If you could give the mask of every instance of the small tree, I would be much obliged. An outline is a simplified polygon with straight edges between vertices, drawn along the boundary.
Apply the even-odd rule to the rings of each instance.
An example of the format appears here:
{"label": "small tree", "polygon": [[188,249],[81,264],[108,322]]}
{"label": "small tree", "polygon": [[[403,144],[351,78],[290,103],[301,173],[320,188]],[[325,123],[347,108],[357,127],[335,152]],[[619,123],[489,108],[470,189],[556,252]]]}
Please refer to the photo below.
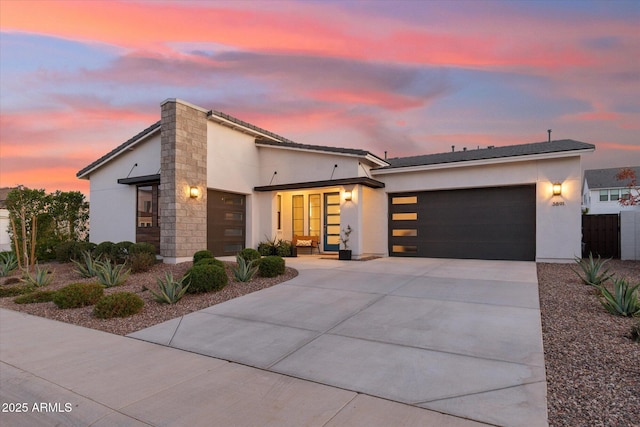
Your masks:
{"label": "small tree", "polygon": [[631,168],[627,167],[621,169],[616,175],[616,179],[620,181],[627,181],[625,186],[629,191],[628,197],[623,197],[619,198],[619,203],[624,206],[631,206],[640,205],[640,188],[637,183],[637,179],[635,171]]}
{"label": "small tree", "polygon": [[6,206],[9,211],[9,215],[14,248],[18,262],[19,268],[31,270],[34,266],[36,262],[36,246],[38,217],[43,214],[47,203],[44,190],[32,190],[19,185],[18,187],[7,194]]}

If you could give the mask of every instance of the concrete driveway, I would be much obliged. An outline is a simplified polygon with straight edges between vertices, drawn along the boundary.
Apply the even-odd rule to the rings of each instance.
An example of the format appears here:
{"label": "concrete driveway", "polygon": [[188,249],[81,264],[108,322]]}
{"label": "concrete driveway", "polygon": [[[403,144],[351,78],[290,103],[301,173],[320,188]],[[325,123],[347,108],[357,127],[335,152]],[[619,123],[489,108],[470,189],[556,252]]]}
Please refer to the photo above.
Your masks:
{"label": "concrete driveway", "polygon": [[274,373],[490,424],[505,426],[547,426],[546,382],[535,262],[434,259],[384,258],[362,262],[348,262],[310,257],[287,259],[288,265],[301,271],[299,276],[288,282],[133,333],[130,337],[245,365]]}

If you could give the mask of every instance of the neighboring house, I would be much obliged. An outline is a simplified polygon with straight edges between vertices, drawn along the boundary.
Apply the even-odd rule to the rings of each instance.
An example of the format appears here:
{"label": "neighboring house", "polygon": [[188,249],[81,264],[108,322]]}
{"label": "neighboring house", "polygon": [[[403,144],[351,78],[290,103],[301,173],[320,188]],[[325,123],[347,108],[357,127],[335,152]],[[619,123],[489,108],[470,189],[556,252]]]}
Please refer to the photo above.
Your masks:
{"label": "neighboring house", "polygon": [[[622,206],[619,199],[628,198],[630,193],[627,184],[628,180],[619,180],[615,177],[623,168],[616,168],[585,170],[582,191],[582,206],[583,212],[591,215],[602,214],[616,214],[626,210],[635,210],[640,209],[638,206]],[[635,173],[640,180],[640,166],[630,167]]]}
{"label": "neighboring house", "polygon": [[188,261],[195,251],[208,247],[216,255],[232,255],[245,247],[254,247],[267,238],[292,239],[294,235],[318,236],[321,252],[334,252],[340,248],[340,232],[348,226],[352,228],[349,245],[355,259],[371,255],[554,261],[568,262],[581,253],[581,155],[594,151],[594,145],[570,140],[555,141],[400,158],[384,159],[365,150],[300,144],[217,111],[208,110],[177,99],[167,99],[161,105],[161,120],[78,172],[77,177],[90,180],[91,241],[149,241],[157,245],[165,263]]}
{"label": "neighboring house", "polygon": [[6,198],[10,191],[15,188],[0,188],[0,251],[7,251],[11,250],[11,240],[9,232],[10,223],[9,216],[9,212],[6,206]]}

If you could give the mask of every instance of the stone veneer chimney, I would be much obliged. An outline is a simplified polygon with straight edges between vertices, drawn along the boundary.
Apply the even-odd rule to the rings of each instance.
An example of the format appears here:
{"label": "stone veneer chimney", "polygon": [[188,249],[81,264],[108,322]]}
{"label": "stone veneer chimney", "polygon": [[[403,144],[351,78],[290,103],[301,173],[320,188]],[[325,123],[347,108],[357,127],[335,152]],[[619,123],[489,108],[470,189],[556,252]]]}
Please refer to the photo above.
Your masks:
{"label": "stone veneer chimney", "polygon": [[[197,250],[207,249],[207,111],[201,108],[178,99],[167,99],[161,105],[161,171],[159,204],[160,208],[160,253],[168,264],[189,261]],[[196,186],[201,194],[196,198],[191,198],[189,192],[191,186]]]}

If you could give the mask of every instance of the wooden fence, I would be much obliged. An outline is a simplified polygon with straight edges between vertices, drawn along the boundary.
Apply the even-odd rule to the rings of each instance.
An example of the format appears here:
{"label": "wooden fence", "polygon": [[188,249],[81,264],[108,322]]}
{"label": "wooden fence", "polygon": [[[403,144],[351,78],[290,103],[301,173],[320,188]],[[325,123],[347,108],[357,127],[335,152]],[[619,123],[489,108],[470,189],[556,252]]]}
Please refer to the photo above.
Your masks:
{"label": "wooden fence", "polygon": [[599,256],[603,258],[620,258],[620,222],[618,214],[603,214],[599,215],[582,215],[583,254],[585,257],[592,253],[594,257]]}

